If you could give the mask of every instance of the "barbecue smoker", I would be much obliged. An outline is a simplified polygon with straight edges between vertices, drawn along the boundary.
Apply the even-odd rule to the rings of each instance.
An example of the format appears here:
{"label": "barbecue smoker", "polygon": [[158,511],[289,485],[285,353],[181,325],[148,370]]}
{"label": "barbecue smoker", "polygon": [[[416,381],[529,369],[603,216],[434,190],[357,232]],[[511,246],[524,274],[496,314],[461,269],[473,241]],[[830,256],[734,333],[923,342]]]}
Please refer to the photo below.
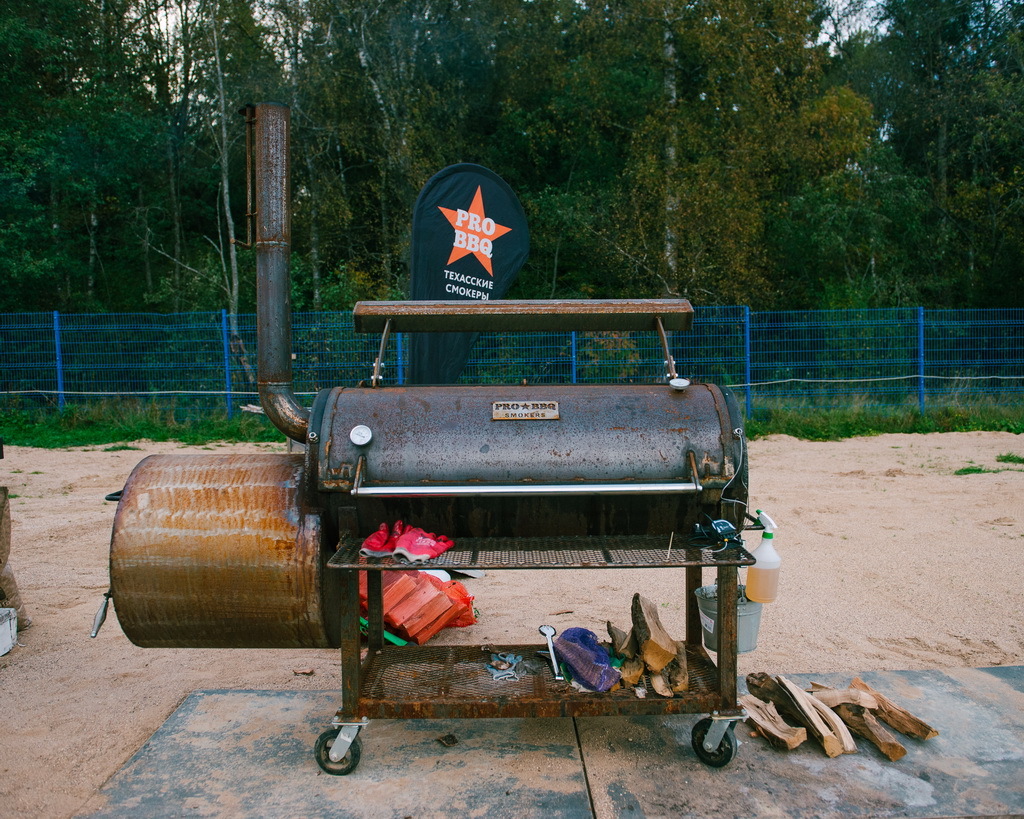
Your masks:
{"label": "barbecue smoker", "polygon": [[[339,710],[314,749],[318,764],[329,774],[347,774],[360,758],[359,733],[371,718],[563,717],[708,712],[693,730],[696,753],[706,764],[725,765],[735,754],[734,724],[743,715],[736,702],[737,568],[754,561],[738,544],[716,550],[689,541],[696,524],[709,518],[741,525],[748,493],[742,418],[732,395],[717,386],[678,379],[664,334],[689,328],[693,311],[686,301],[358,303],[353,313],[357,332],[381,332],[381,349],[368,385],[320,391],[309,410],[292,393],[290,338],[288,108],[268,103],[248,109],[255,164],[255,239],[258,279],[258,377],[262,407],[285,436],[306,446],[302,454],[152,456],[139,463],[126,483],[115,517],[110,558],[111,592],[123,632],[140,647],[339,648],[342,677]],[[580,693],[550,672],[496,684],[484,667],[492,651],[532,655],[544,646],[391,646],[383,641],[382,573],[407,566],[359,556],[360,541],[382,522],[398,519],[453,537],[457,545],[432,563],[440,568],[578,570],[609,568],[683,568],[690,691],[672,698],[638,698],[630,688],[605,694]],[[650,329],[662,339],[669,375],[664,384],[643,385],[387,386],[379,369],[390,332]],[[703,648],[696,595],[705,566],[717,569],[719,648],[716,665]],[[368,573],[368,653],[361,661],[359,570]]]}

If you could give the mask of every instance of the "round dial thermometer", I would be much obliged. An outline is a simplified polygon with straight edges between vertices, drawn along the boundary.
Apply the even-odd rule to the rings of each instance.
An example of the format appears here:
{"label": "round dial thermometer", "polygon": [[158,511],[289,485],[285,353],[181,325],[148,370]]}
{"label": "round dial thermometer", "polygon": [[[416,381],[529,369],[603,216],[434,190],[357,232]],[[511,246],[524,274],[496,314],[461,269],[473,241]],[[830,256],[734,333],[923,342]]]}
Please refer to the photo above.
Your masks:
{"label": "round dial thermometer", "polygon": [[349,435],[351,442],[357,446],[363,446],[369,443],[372,439],[372,432],[368,426],[360,424],[352,428]]}

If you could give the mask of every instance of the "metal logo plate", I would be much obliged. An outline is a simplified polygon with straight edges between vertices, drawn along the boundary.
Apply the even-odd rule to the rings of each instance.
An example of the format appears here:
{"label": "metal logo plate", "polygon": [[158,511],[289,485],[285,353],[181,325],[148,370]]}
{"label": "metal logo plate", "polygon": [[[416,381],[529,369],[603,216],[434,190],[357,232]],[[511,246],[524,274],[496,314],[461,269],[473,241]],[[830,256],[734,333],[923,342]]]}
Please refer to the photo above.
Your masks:
{"label": "metal logo plate", "polygon": [[492,402],[492,420],[559,420],[559,403],[554,401],[545,401],[499,402]]}

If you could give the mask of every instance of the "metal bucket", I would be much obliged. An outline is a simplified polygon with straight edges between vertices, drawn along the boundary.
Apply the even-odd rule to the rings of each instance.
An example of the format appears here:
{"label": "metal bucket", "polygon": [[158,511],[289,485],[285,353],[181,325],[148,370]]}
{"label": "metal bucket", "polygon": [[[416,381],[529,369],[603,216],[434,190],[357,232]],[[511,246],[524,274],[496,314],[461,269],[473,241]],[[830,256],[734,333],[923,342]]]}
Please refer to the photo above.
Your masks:
{"label": "metal bucket", "polygon": [[[755,650],[761,617],[762,604],[748,600],[745,596],[745,586],[739,585],[738,590],[737,613],[737,653],[746,653]],[[698,604],[704,644],[707,649],[718,652],[717,620],[718,614],[717,585],[707,585],[694,590]]]}

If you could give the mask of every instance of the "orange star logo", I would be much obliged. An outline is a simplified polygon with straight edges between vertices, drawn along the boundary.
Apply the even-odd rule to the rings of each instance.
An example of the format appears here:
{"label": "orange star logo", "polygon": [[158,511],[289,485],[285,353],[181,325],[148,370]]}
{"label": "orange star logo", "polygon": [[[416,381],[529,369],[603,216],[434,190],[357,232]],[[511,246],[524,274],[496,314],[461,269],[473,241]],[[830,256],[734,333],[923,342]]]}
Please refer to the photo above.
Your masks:
{"label": "orange star logo", "polygon": [[469,254],[474,255],[487,272],[493,277],[492,263],[493,241],[511,231],[511,228],[496,224],[494,220],[485,215],[481,188],[479,185],[468,210],[438,207],[455,230],[452,251],[447,263],[449,264]]}

